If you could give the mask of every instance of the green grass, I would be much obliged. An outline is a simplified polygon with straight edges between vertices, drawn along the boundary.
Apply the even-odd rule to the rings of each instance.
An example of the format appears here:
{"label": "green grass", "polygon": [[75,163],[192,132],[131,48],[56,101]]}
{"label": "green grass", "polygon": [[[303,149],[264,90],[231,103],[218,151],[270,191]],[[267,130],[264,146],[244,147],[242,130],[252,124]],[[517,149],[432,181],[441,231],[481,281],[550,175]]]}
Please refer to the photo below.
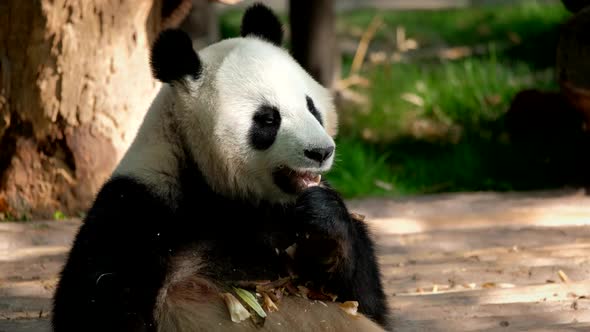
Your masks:
{"label": "green grass", "polygon": [[553,26],[569,14],[558,0],[551,4],[542,4],[536,1],[515,1],[515,5],[491,6],[486,6],[456,9],[448,9],[429,11],[393,11],[371,10],[358,10],[341,16],[337,24],[337,29],[341,31],[356,27],[366,27],[376,14],[380,14],[386,27],[377,32],[377,39],[389,39],[393,41],[395,34],[392,28],[399,26],[404,27],[407,35],[418,40],[422,47],[441,45],[477,44],[506,38],[513,34],[521,36],[531,36],[550,31]]}
{"label": "green grass", "polygon": [[[512,148],[509,144],[477,139],[463,140],[455,144],[434,144],[413,140],[401,140],[388,144],[368,144],[356,139],[342,138],[337,141],[339,157],[332,171],[325,177],[348,198],[367,195],[398,195],[421,194],[449,191],[495,190],[500,191],[555,187],[559,185],[559,179],[554,179],[547,176],[547,167],[530,167],[535,162],[521,150]],[[380,186],[378,182],[385,182],[389,187]],[[540,186],[539,179],[543,180]]]}
{"label": "green grass", "polygon": [[[515,93],[525,88],[535,87],[543,89],[556,88],[551,69],[535,71],[525,63],[501,63],[493,56],[484,58],[470,58],[460,61],[437,64],[405,64],[383,65],[372,67],[362,73],[371,83],[370,87],[358,90],[370,96],[370,105],[363,109],[347,109],[342,115],[342,133],[347,136],[362,136],[362,132],[370,132],[373,141],[388,141],[410,134],[417,120],[428,120],[436,132],[452,131],[454,127],[463,131],[473,129],[481,132],[481,125],[496,120],[502,116]],[[409,94],[416,100],[405,98]]]}
{"label": "green grass", "polygon": [[[348,105],[341,109],[341,122],[335,167],[326,177],[348,198],[369,195],[403,195],[449,191],[506,190],[523,190],[555,187],[563,184],[560,174],[565,164],[548,162],[560,148],[531,147],[514,145],[508,140],[503,118],[515,94],[524,89],[556,90],[553,66],[559,27],[569,15],[558,0],[553,4],[541,4],[535,1],[524,1],[514,5],[430,11],[391,11],[359,10],[338,15],[337,32],[340,38],[356,39],[378,13],[385,24],[377,33],[371,47],[391,54],[395,46],[395,28],[404,27],[407,37],[416,40],[420,50],[459,46],[485,46],[484,54],[453,61],[441,61],[437,59],[412,59],[404,63],[387,62],[378,64],[365,63],[359,74],[370,81],[370,86],[352,88],[356,92],[366,95],[369,101],[367,105]],[[222,17],[222,36],[227,37],[238,35],[241,12],[233,11]],[[347,76],[351,61],[351,54],[343,54],[343,75]]]}

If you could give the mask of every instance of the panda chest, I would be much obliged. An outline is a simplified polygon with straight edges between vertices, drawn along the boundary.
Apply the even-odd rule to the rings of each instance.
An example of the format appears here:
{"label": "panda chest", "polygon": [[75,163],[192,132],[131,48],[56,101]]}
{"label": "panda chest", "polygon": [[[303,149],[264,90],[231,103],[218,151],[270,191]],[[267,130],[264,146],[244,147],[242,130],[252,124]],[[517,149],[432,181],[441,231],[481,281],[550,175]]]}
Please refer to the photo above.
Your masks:
{"label": "panda chest", "polygon": [[289,229],[259,229],[243,230],[233,232],[228,230],[220,237],[207,241],[206,269],[213,275],[219,278],[228,281],[251,280],[255,279],[262,280],[272,280],[287,276],[290,257],[287,249],[295,242],[295,233]]}

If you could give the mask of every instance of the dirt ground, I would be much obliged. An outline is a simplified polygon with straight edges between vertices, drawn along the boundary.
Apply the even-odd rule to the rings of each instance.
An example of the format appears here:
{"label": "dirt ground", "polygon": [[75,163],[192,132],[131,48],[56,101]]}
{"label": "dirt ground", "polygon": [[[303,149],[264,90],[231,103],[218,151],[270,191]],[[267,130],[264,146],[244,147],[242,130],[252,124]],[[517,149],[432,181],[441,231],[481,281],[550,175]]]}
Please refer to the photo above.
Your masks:
{"label": "dirt ground", "polygon": [[[350,210],[365,215],[377,242],[384,281],[398,331],[590,331],[590,197],[576,190],[529,193],[474,193],[421,196],[398,199],[373,199],[349,201]],[[16,332],[49,331],[50,299],[66,254],[79,223],[74,221],[43,221],[20,223],[0,223],[0,332]]]}

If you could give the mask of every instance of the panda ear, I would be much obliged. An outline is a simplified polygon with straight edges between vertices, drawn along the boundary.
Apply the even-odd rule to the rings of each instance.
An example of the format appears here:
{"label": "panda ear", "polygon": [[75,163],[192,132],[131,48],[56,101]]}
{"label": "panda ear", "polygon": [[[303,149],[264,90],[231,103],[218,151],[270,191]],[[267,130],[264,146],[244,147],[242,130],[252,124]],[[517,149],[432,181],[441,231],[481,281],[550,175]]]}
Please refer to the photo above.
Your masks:
{"label": "panda ear", "polygon": [[243,17],[241,27],[241,36],[244,37],[251,35],[259,37],[268,41],[277,46],[281,46],[283,39],[283,31],[281,22],[275,14],[266,6],[260,3],[255,3],[246,10]]}
{"label": "panda ear", "polygon": [[193,48],[191,40],[186,33],[178,29],[166,29],[159,34],[152,46],[150,56],[150,63],[153,76],[157,79],[165,83],[172,83],[176,81],[181,81],[188,76],[196,80],[200,76],[202,68],[200,58]]}

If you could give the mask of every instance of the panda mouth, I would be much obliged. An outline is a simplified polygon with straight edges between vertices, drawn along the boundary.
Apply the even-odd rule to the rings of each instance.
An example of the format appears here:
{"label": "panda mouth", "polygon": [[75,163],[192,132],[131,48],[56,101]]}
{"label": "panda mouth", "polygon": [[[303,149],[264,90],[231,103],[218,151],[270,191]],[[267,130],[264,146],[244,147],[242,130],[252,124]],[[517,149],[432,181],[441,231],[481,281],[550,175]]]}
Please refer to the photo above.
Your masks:
{"label": "panda mouth", "polygon": [[273,173],[273,178],[276,185],[283,191],[290,194],[298,194],[308,188],[319,185],[321,181],[321,176],[320,174],[308,171],[297,171],[285,166],[280,166]]}

